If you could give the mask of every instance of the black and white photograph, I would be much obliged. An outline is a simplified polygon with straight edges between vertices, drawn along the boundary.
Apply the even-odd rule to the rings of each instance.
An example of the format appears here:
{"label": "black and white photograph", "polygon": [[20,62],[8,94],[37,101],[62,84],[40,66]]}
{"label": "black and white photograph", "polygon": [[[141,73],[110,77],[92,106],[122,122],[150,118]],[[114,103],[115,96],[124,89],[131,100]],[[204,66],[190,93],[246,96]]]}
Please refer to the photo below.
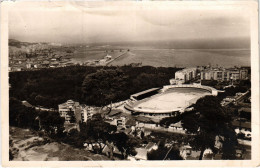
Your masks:
{"label": "black and white photograph", "polygon": [[21,165],[30,165],[30,161],[41,161],[41,165],[66,161],[79,161],[84,166],[102,161],[111,161],[115,163],[136,164],[140,163],[149,164],[164,162],[171,166],[177,160],[179,165],[191,160],[202,161],[195,164],[221,161],[226,167],[231,159],[235,163],[256,165],[259,152],[252,152],[259,149],[259,63],[257,48],[258,34],[253,35],[257,30],[258,1],[199,2],[161,1],[150,2],[126,1],[99,2],[89,1],[43,1],[39,2],[21,1],[12,1],[0,4],[8,6],[1,19],[2,33],[5,42],[1,39],[1,49],[5,44],[6,48],[1,54],[1,69],[7,73],[0,78],[7,87],[1,87],[1,113],[5,115],[2,138],[5,138],[4,156],[9,164],[21,163]]}

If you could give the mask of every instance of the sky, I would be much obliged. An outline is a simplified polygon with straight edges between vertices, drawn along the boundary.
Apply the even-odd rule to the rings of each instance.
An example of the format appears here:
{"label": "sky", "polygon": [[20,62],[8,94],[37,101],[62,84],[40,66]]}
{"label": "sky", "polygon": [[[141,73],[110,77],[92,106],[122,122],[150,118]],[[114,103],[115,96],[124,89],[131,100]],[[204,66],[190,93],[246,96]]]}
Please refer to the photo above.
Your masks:
{"label": "sky", "polygon": [[126,5],[122,2],[118,3],[108,3],[102,2],[98,3],[70,2],[44,2],[36,3],[14,2],[9,11],[9,38],[16,39],[21,41],[36,42],[74,43],[88,43],[109,42],[132,41],[158,41],[199,39],[197,40],[220,39],[227,38],[232,39],[241,38],[250,39],[250,21],[249,12],[242,7],[231,8],[230,5],[222,6],[205,5],[204,7],[193,5],[180,6],[164,4],[148,4],[131,3]]}

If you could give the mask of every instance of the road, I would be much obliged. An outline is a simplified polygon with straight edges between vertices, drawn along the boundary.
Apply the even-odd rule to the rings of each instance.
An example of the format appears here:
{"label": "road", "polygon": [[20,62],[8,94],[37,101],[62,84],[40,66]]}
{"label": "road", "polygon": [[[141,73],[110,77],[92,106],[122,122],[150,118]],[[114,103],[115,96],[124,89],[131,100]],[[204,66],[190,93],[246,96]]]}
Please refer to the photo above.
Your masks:
{"label": "road", "polygon": [[[243,100],[249,95],[250,91],[249,89],[248,91],[243,94],[235,99],[235,103],[236,101],[237,103],[242,101]],[[231,103],[233,102],[230,102],[226,104],[223,106],[227,106]]]}
{"label": "road", "polygon": [[122,56],[128,52],[125,52],[121,54],[113,59],[106,63],[106,65],[108,65],[114,61],[118,59]]}

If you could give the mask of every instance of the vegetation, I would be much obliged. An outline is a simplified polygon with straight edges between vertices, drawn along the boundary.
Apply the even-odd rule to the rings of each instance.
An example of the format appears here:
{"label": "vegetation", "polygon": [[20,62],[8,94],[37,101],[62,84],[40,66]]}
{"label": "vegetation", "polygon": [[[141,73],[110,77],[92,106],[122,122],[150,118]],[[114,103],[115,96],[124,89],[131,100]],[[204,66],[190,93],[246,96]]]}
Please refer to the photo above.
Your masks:
{"label": "vegetation", "polygon": [[[22,105],[20,100],[26,100],[32,104],[46,107],[57,108],[57,105],[71,99],[90,105],[100,106],[104,106],[110,103],[128,99],[131,94],[155,87],[160,87],[169,83],[169,79],[173,77],[178,68],[157,68],[148,66],[140,67],[122,66],[124,67],[99,67],[71,66],[71,67],[48,69],[44,69],[37,71],[11,72],[9,81],[11,86],[10,90],[9,111],[9,118],[10,126],[15,126],[23,128],[29,128],[37,130],[42,130],[54,139],[67,143],[79,148],[83,148],[83,143],[91,144],[97,153],[101,153],[103,149],[102,144],[113,144],[120,150],[123,159],[130,155],[136,155],[134,147],[140,143],[139,139],[128,136],[124,133],[116,133],[116,127],[109,124],[104,121],[101,115],[94,115],[93,118],[86,123],[80,123],[80,132],[74,129],[67,133],[64,133],[64,119],[60,117],[58,113],[52,112],[40,112],[28,107]],[[159,124],[167,126],[182,120],[182,125],[185,130],[194,136],[189,136],[189,144],[196,150],[201,150],[200,158],[201,160],[205,149],[210,148],[214,152],[219,151],[215,146],[216,137],[219,137],[223,145],[222,149],[223,159],[235,159],[236,135],[231,125],[231,116],[224,107],[220,107],[220,101],[222,97],[235,95],[238,92],[245,92],[251,84],[245,82],[241,87],[233,87],[227,88],[225,93],[217,97],[207,96],[198,100],[194,107],[194,111],[173,117],[163,119]],[[148,160],[172,159],[170,160],[182,159],[179,155],[179,151],[173,147],[170,149],[165,147],[161,147],[157,150],[151,151],[148,155]],[[166,139],[159,133],[150,135],[157,138]],[[175,137],[176,141],[181,141],[183,137]],[[170,140],[175,139],[169,136]]]}
{"label": "vegetation", "polygon": [[64,123],[65,119],[61,117],[60,116],[58,112],[53,112],[43,111],[38,113],[38,117],[36,119],[39,123],[39,130],[43,130],[49,134],[50,135],[56,135],[58,136],[62,134],[64,130]]}
{"label": "vegetation", "polygon": [[41,111],[37,111],[33,108],[29,108],[25,106],[19,101],[11,97],[10,102],[10,126],[14,126],[22,128],[28,128],[33,130],[40,131],[39,134],[42,133],[55,140],[55,141],[62,142],[72,145],[78,148],[83,148],[83,144],[86,143],[91,144],[96,153],[101,153],[103,149],[102,143],[105,144],[106,142],[115,144],[115,145],[119,150],[122,154],[122,159],[126,158],[129,154],[134,155],[136,154],[134,147],[140,143],[138,139],[128,136],[124,133],[116,133],[117,127],[105,122],[100,114],[96,114],[86,123],[80,123],[80,132],[75,129],[70,130],[68,133],[64,132],[64,118],[60,117],[59,113],[55,112]]}
{"label": "vegetation", "polygon": [[129,96],[125,90],[126,90],[127,86],[127,82],[129,77],[122,72],[124,71],[118,70],[109,69],[107,70],[101,69],[94,73],[87,75],[84,80],[82,86],[83,91],[83,95],[85,98],[86,102],[100,106],[109,104],[112,101],[120,101],[121,97],[126,98]]}
{"label": "vegetation", "polygon": [[14,126],[22,128],[38,128],[37,121],[36,123],[35,119],[37,116],[37,115],[36,111],[32,108],[27,107],[22,105],[22,103],[18,100],[14,98],[10,98],[9,103],[9,124],[10,126]]}
{"label": "vegetation", "polygon": [[242,93],[246,92],[248,89],[247,87],[242,86],[238,86],[236,87],[230,87],[225,89],[225,92],[226,96],[235,96],[237,92],[238,94],[239,92]]}
{"label": "vegetation", "polygon": [[153,150],[151,150],[151,151],[147,153],[147,159],[150,160],[182,160],[184,159],[180,156],[180,152],[177,146],[172,145],[171,147],[167,148],[164,143],[161,143],[164,141],[160,141],[158,148],[159,149]]}
{"label": "vegetation", "polygon": [[135,151],[135,147],[139,144],[140,144],[140,139],[135,138],[127,135],[123,132],[119,132],[121,133],[116,133],[111,135],[109,141],[112,141],[121,153],[122,157],[122,159],[126,159],[128,155],[130,155],[134,156],[138,153]]}
{"label": "vegetation", "polygon": [[19,100],[26,100],[32,104],[52,108],[57,108],[57,105],[71,99],[90,105],[101,106],[107,105],[107,103],[128,99],[131,94],[155,87],[160,87],[169,83],[169,79],[174,77],[175,72],[180,68],[167,68],[161,67],[157,68],[148,66],[138,67],[125,66],[119,67],[98,67],[76,66],[48,69],[43,69],[36,71],[10,72],[9,77],[9,81],[11,86],[10,91],[10,97],[14,97]]}
{"label": "vegetation", "polygon": [[134,149],[135,146],[140,143],[137,139],[127,135],[125,133],[121,132],[117,133],[117,127],[109,124],[105,122],[104,121],[100,114],[95,114],[97,115],[93,115],[92,119],[87,122],[88,123],[83,123],[81,124],[80,135],[84,141],[90,143],[88,144],[99,143],[98,152],[101,153],[103,149],[101,145],[101,143],[111,145],[112,142],[118,149],[121,153],[122,157],[122,159],[124,159],[129,155],[136,155],[136,153]]}
{"label": "vegetation", "polygon": [[[218,137],[223,144],[222,152],[226,159],[233,159],[235,152],[235,146],[237,143],[237,141],[234,130],[233,131],[231,123],[232,119],[231,116],[226,109],[221,106],[218,98],[213,96],[206,96],[199,99],[195,105],[195,109],[196,113],[192,113],[191,115],[187,115],[183,118],[182,123],[183,128],[188,130],[186,131],[194,135],[189,142],[192,147],[196,150],[201,151],[199,159],[201,160],[205,149],[210,148],[213,152],[217,152],[219,150],[215,147],[216,137]],[[225,153],[223,152],[228,152],[229,154]]]}
{"label": "vegetation", "polygon": [[10,98],[9,103],[9,122],[10,126],[14,126],[22,128],[27,128],[37,130],[43,130],[50,135],[53,135],[58,133],[62,133],[64,129],[63,125],[64,123],[64,118],[60,117],[59,113],[55,112],[41,111],[37,111],[33,108],[27,107],[23,105],[20,101],[14,98]]}

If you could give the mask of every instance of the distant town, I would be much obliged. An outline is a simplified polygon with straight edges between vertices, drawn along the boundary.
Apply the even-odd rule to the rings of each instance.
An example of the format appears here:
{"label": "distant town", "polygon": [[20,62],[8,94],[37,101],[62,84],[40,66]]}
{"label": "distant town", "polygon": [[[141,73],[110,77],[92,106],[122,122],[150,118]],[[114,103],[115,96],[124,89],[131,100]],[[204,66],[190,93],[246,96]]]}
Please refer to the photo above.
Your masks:
{"label": "distant town", "polygon": [[[114,54],[114,49],[108,50],[104,50],[104,54],[107,54],[101,59],[94,60],[90,60],[80,63],[75,63],[71,61],[73,54],[75,51],[75,47],[64,46],[60,44],[56,43],[31,43],[21,42],[16,40],[10,39],[9,42],[10,47],[9,48],[9,72],[15,71],[36,70],[44,68],[51,68],[64,67],[74,65],[97,66],[104,66],[108,65],[115,60],[119,58],[129,51],[129,49],[118,49],[115,58],[108,54],[110,53]],[[82,48],[81,44],[79,47]]]}
{"label": "distant town", "polygon": [[[71,61],[73,49],[66,47],[57,47],[57,44],[44,44],[31,44],[25,47],[21,45],[19,49],[9,48],[10,96],[10,160],[190,160],[251,159],[251,67],[236,67],[228,68],[210,65],[204,66],[176,68],[164,68],[144,67],[140,64],[131,64],[121,67],[106,66],[112,61],[124,55],[129,50],[119,51],[116,57],[109,55],[108,51],[104,50],[105,57],[99,60],[82,63],[80,67]],[[75,154],[77,150],[82,154],[64,157],[58,154],[59,149],[62,153],[71,152]],[[135,90],[127,92],[127,88],[134,82],[138,92]],[[66,80],[71,84],[67,87],[75,92],[69,92],[65,89]],[[8,45],[19,45],[17,41],[11,40]],[[42,84],[49,88],[42,93]],[[144,81],[152,81],[145,86]],[[22,132],[26,136],[22,137],[18,132]],[[66,72],[72,73],[66,77]],[[65,96],[59,95],[59,93],[69,95]],[[45,148],[45,152],[38,152]],[[58,83],[57,79],[64,83]],[[136,78],[135,74],[140,77]]]}

